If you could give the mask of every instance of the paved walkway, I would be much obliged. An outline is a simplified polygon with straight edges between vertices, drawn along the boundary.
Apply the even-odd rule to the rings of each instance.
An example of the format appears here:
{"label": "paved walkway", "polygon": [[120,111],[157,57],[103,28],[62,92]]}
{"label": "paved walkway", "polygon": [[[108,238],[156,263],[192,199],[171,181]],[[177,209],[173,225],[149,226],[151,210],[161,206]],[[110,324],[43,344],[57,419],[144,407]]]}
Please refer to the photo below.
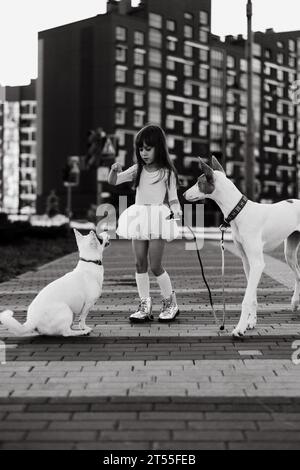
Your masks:
{"label": "paved walkway", "polygon": [[[84,338],[15,338],[0,326],[0,338],[5,344],[5,350],[0,348],[0,362],[6,356],[6,364],[0,364],[0,449],[159,449],[183,449],[300,448],[300,367],[292,363],[293,343],[300,340],[300,316],[291,312],[289,306],[293,281],[279,251],[266,259],[267,265],[259,289],[259,325],[242,340],[232,340],[230,333],[238,318],[245,285],[241,262],[237,257],[232,244],[227,243],[226,270],[227,326],[224,333],[219,332],[213,322],[206,290],[201,279],[197,257],[191,243],[176,241],[167,246],[165,263],[177,293],[181,313],[175,324],[130,325],[127,316],[135,310],[138,301],[134,276],[134,268],[130,244],[125,241],[113,241],[105,256],[105,278],[103,294],[88,318],[88,324],[94,327],[93,334]],[[41,288],[76,265],[78,254],[72,254],[0,285],[0,310],[7,308],[13,309],[17,318],[23,322],[27,306]],[[222,306],[219,247],[216,242],[206,242],[202,251],[206,273],[220,318]],[[151,288],[154,299],[156,317],[159,310],[160,296],[155,280],[151,277]]]}

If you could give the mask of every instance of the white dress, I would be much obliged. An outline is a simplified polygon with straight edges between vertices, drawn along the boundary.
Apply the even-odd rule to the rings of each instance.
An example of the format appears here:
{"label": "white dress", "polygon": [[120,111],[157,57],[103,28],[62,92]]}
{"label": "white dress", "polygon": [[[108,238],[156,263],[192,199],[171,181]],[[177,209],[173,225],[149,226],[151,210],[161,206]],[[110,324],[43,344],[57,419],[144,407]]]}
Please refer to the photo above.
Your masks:
{"label": "white dress", "polygon": [[[170,242],[179,236],[179,229],[175,220],[169,218],[171,212],[168,203],[177,200],[176,178],[173,172],[170,178],[170,185],[168,185],[168,170],[158,170],[151,173],[143,167],[139,184],[136,191],[135,204],[131,206],[120,215],[118,223],[117,233],[120,237],[128,239],[142,240],[163,239]],[[134,165],[125,171],[118,174],[116,184],[133,181],[137,170],[137,165]]]}

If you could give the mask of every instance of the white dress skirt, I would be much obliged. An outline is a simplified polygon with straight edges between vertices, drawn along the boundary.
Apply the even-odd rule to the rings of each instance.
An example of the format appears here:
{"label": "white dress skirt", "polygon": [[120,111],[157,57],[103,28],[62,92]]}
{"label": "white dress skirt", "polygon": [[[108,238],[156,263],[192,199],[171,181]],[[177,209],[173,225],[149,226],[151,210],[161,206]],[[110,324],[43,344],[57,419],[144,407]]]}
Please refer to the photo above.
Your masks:
{"label": "white dress skirt", "polygon": [[118,223],[117,233],[119,237],[127,239],[140,240],[144,240],[163,239],[167,241],[171,241],[177,238],[180,234],[178,226],[174,219],[169,219],[171,213],[169,208],[165,205],[140,205],[134,204],[128,208],[120,215]]}

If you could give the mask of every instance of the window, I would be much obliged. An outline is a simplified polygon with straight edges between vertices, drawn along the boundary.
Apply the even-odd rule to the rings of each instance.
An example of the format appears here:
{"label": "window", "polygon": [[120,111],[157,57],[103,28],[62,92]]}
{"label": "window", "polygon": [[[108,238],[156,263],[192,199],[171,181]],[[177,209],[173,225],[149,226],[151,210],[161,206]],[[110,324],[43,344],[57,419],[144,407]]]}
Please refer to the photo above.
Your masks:
{"label": "window", "polygon": [[208,80],[208,69],[202,65],[200,65],[199,68],[199,78],[202,80],[206,80],[204,81]]}
{"label": "window", "polygon": [[116,82],[121,83],[125,83],[126,81],[126,68],[120,67],[122,66],[117,66],[116,69]]}
{"label": "window", "polygon": [[211,121],[217,124],[222,124],[223,122],[223,115],[222,108],[216,106],[212,106],[211,115]]}
{"label": "window", "polygon": [[200,85],[199,88],[199,98],[202,99],[207,99],[208,95],[208,91],[206,86],[204,86]]}
{"label": "window", "polygon": [[228,107],[227,110],[226,116],[227,122],[232,123],[234,122],[235,116],[235,108],[233,107]]}
{"label": "window", "polygon": [[161,68],[162,63],[162,56],[160,51],[155,49],[150,49],[149,54],[149,64],[152,68],[152,66]]}
{"label": "window", "polygon": [[139,31],[135,31],[134,34],[134,44],[139,46],[143,46],[145,41],[145,37],[144,33]]}
{"label": "window", "polygon": [[247,123],[247,113],[246,109],[241,109],[240,114],[240,123],[244,125],[248,124]]}
{"label": "window", "polygon": [[289,57],[289,66],[293,68],[296,66],[296,59],[293,57]]}
{"label": "window", "polygon": [[139,128],[144,126],[144,112],[142,111],[134,111],[134,126]]}
{"label": "window", "polygon": [[144,97],[142,93],[135,93],[134,96],[134,106],[136,107],[140,107],[144,106]]}
{"label": "window", "polygon": [[127,56],[127,52],[126,48],[121,46],[117,46],[116,49],[116,60],[120,62],[126,62]]}
{"label": "window", "polygon": [[223,52],[216,50],[212,50],[211,55],[211,60],[212,66],[220,68],[223,66],[223,61],[224,59]]}
{"label": "window", "polygon": [[174,110],[174,101],[170,100],[167,100],[166,103],[166,108],[170,110]]}
{"label": "window", "polygon": [[185,25],[184,28],[184,37],[190,39],[194,38],[193,37],[193,30],[192,26],[188,25]]}
{"label": "window", "polygon": [[201,29],[199,31],[199,41],[203,43],[207,43],[208,41],[208,32]]}
{"label": "window", "polygon": [[212,86],[211,89],[211,101],[215,104],[222,104],[223,100],[223,89],[222,89],[218,87]]}
{"label": "window", "polygon": [[253,52],[254,56],[259,56],[259,58],[262,54],[262,49],[260,45],[256,43],[254,43],[253,46]]}
{"label": "window", "polygon": [[187,77],[192,77],[193,73],[193,66],[191,65],[185,64],[184,67],[184,76]]}
{"label": "window", "polygon": [[184,114],[187,115],[192,115],[192,104],[188,103],[184,103]]}
{"label": "window", "polygon": [[294,40],[289,40],[289,51],[294,52],[296,51],[296,44]]}
{"label": "window", "polygon": [[162,83],[162,79],[161,72],[160,72],[156,70],[150,70],[149,73],[148,78],[149,76],[149,85],[150,87],[161,88]]}
{"label": "window", "polygon": [[209,17],[208,12],[204,11],[200,11],[199,14],[199,21],[201,25],[208,25],[209,19]]}
{"label": "window", "polygon": [[139,70],[135,70],[134,73],[134,85],[137,86],[144,86],[144,72]]}
{"label": "window", "polygon": [[280,117],[280,119],[277,119],[277,130],[283,130],[283,121]]}
{"label": "window", "polygon": [[185,155],[186,154],[191,154],[192,152],[192,140],[190,139],[184,139],[184,147],[183,147]]}
{"label": "window", "polygon": [[156,30],[152,28],[150,28],[149,35],[149,45],[153,47],[161,48],[162,44],[162,36],[161,32]]}
{"label": "window", "polygon": [[193,15],[191,13],[185,12],[184,15],[184,19],[188,21],[193,21]]}
{"label": "window", "polygon": [[233,57],[229,55],[228,54],[227,61],[227,67],[232,69],[235,68],[235,61],[234,57]]}
{"label": "window", "polygon": [[144,53],[140,52],[142,51],[135,50],[134,53],[134,65],[140,66],[144,66]]}
{"label": "window", "polygon": [[199,135],[202,137],[207,137],[208,127],[208,122],[206,121],[200,121],[199,124]]}
{"label": "window", "polygon": [[115,119],[116,124],[123,125],[125,124],[126,115],[126,111],[123,109],[119,108],[116,110]]}
{"label": "window", "polygon": [[176,51],[177,43],[177,41],[172,39],[171,41],[171,39],[167,39],[167,48],[168,50],[173,52]]}
{"label": "window", "polygon": [[186,45],[185,43],[184,48],[184,56],[188,58],[192,58],[193,56],[193,49],[190,45]]}
{"label": "window", "polygon": [[271,50],[269,49],[265,49],[265,58],[267,59],[271,59],[272,55]]}
{"label": "window", "polygon": [[122,41],[126,41],[127,35],[127,33],[126,28],[119,26],[117,26],[116,29],[116,39]]}
{"label": "window", "polygon": [[280,48],[284,48],[284,46],[283,42],[279,41],[277,41],[277,47]]}
{"label": "window", "polygon": [[166,88],[169,90],[175,90],[176,88],[176,83],[177,79],[175,77],[167,76],[166,81]]}
{"label": "window", "polygon": [[207,118],[207,107],[205,106],[199,106],[199,113],[198,113],[200,118]]}
{"label": "window", "polygon": [[173,20],[167,20],[166,25],[168,31],[175,32],[176,30],[176,22]]}
{"label": "window", "polygon": [[193,92],[193,89],[191,84],[186,82],[184,84],[184,94],[187,96],[192,96]]}
{"label": "window", "polygon": [[175,71],[175,62],[173,60],[169,59],[167,59],[167,61],[166,65],[168,70]]}
{"label": "window", "polygon": [[192,121],[188,120],[185,120],[184,123],[184,134],[192,134]]}
{"label": "window", "polygon": [[149,121],[153,123],[155,123],[159,125],[161,122],[161,93],[158,91],[154,90],[150,90],[149,95]]}
{"label": "window", "polygon": [[284,79],[284,71],[282,70],[277,70],[277,77],[279,81],[283,81]]}
{"label": "window", "polygon": [[161,29],[162,27],[162,16],[154,13],[149,13],[149,23],[150,27]]}
{"label": "window", "polygon": [[280,53],[278,54],[277,55],[277,61],[279,64],[283,64],[284,62],[284,54]]}
{"label": "window", "polygon": [[116,103],[120,104],[124,104],[126,100],[125,90],[121,88],[117,88],[115,94],[115,99]]}
{"label": "window", "polygon": [[208,62],[208,51],[205,49],[200,49],[199,52],[199,60],[206,63]]}
{"label": "window", "polygon": [[175,127],[175,123],[173,118],[169,116],[167,116],[166,123],[166,127],[169,129],[174,129]]}

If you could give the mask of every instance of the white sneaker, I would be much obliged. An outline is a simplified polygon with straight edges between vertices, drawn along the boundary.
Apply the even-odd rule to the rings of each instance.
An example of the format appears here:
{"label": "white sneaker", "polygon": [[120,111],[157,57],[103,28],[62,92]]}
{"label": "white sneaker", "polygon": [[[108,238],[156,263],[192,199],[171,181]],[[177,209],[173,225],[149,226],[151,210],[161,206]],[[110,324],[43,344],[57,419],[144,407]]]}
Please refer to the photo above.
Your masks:
{"label": "white sneaker", "polygon": [[129,318],[131,322],[137,322],[135,323],[142,322],[153,321],[154,319],[153,315],[152,314],[152,300],[150,296],[149,298],[145,298],[141,299],[139,304],[138,311],[137,311],[131,315],[130,316]]}
{"label": "white sneaker", "polygon": [[175,292],[172,292],[171,296],[167,299],[163,299],[162,302],[163,303],[160,315],[159,316],[159,321],[162,322],[167,322],[174,321],[177,315],[179,315],[179,308],[177,304],[176,296]]}

